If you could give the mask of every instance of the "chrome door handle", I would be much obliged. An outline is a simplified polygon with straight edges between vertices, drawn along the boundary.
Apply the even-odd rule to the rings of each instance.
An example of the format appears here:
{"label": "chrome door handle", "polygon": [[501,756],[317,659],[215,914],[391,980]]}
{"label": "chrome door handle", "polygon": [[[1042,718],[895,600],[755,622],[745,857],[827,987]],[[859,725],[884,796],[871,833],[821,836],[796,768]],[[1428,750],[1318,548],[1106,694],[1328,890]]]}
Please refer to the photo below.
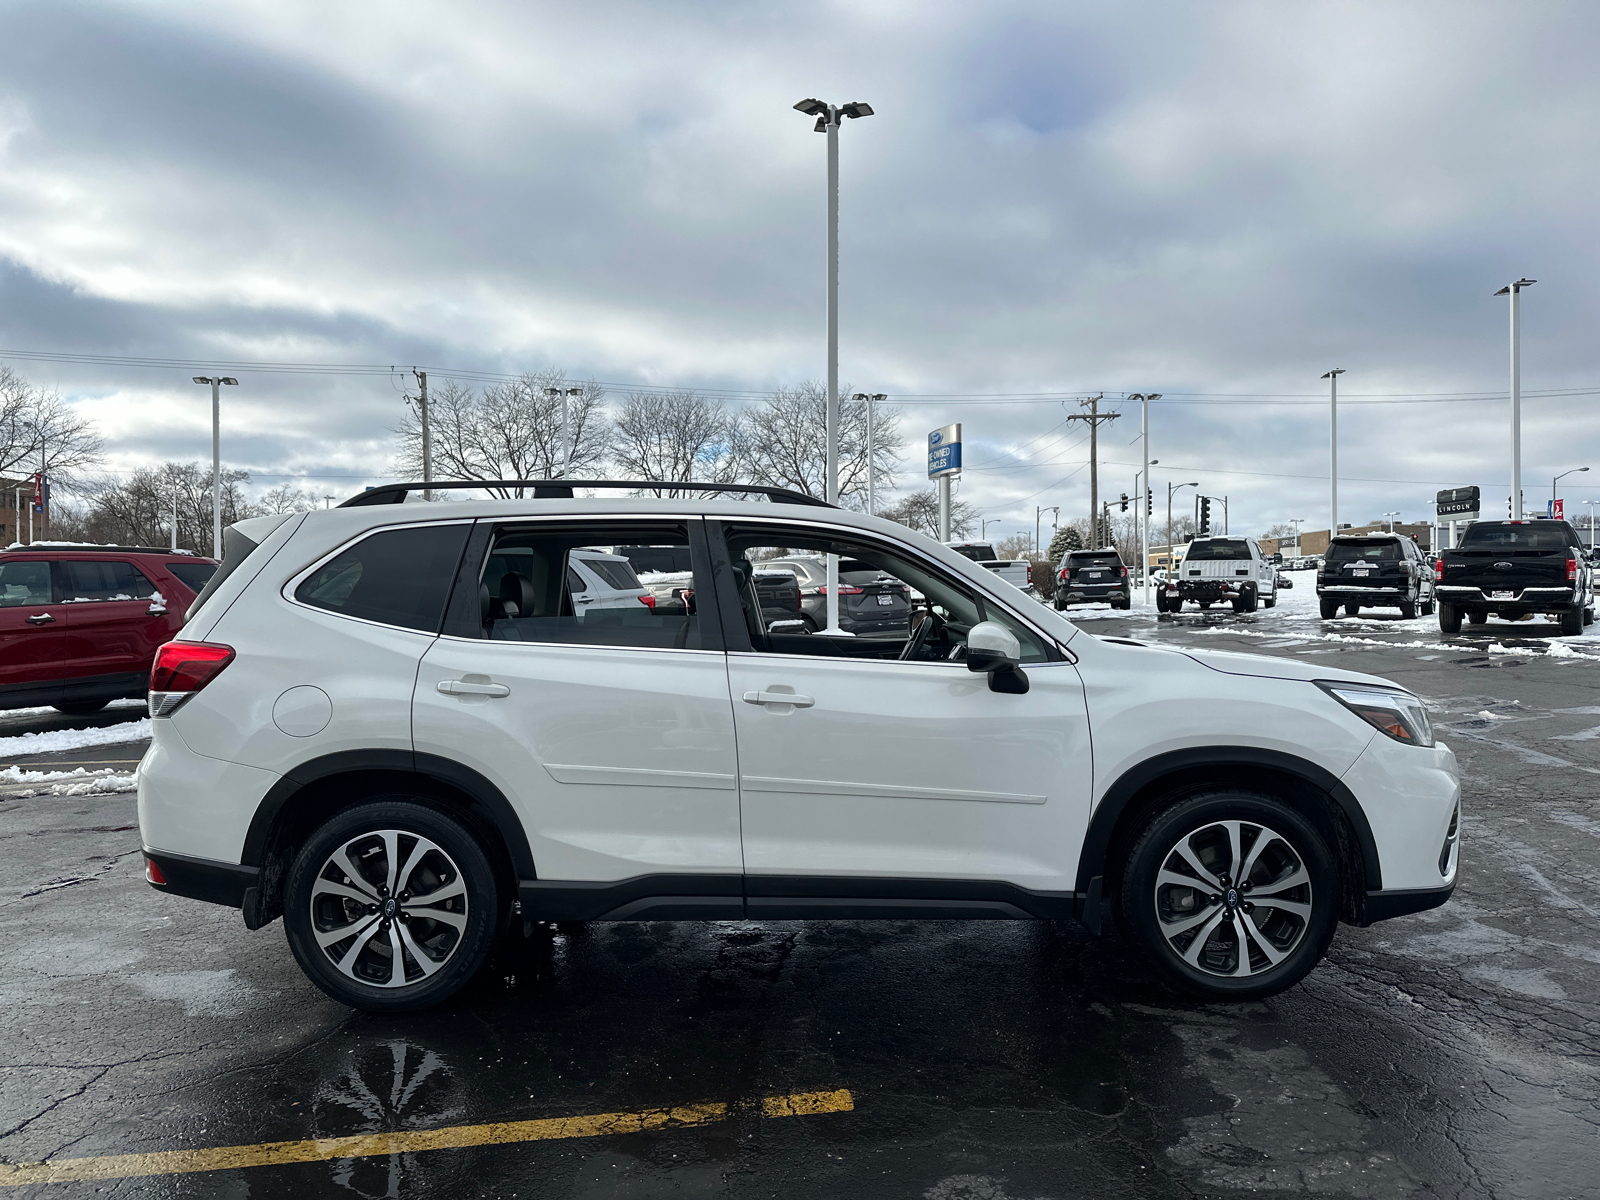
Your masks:
{"label": "chrome door handle", "polygon": [[595,601],[596,597],[573,597],[575,604],[589,604]]}
{"label": "chrome door handle", "polygon": [[26,622],[33,625],[41,625],[47,623],[54,623],[55,617],[50,614],[40,614],[26,618]]}
{"label": "chrome door handle", "polygon": [[436,686],[438,692],[448,695],[470,695],[492,697],[505,697],[510,695],[510,688],[504,684],[472,682],[461,680],[441,680]]}
{"label": "chrome door handle", "polygon": [[812,697],[786,692],[746,691],[742,698],[744,702],[759,705],[790,705],[797,708],[811,708],[815,703]]}

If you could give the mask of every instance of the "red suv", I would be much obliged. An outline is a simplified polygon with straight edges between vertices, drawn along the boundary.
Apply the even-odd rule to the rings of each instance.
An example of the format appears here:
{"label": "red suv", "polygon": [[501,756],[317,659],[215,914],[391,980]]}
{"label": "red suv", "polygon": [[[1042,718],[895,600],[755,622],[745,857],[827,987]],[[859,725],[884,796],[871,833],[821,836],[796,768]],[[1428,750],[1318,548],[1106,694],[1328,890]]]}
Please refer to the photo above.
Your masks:
{"label": "red suv", "polygon": [[158,646],[176,637],[183,624],[185,612],[216,569],[214,560],[147,547],[41,545],[0,551],[0,709],[50,705],[73,716],[94,713],[118,697],[144,698],[154,653]]}

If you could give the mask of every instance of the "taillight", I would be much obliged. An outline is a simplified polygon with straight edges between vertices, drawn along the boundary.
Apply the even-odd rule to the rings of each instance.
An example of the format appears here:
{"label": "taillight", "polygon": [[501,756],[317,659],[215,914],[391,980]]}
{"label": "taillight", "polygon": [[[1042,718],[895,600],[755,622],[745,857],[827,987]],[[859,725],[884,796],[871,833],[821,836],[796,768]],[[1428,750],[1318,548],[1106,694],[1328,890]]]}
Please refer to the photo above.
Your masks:
{"label": "taillight", "polygon": [[1069,571],[1063,568],[1058,575],[1059,581],[1064,583],[1068,581]]}
{"label": "taillight", "polygon": [[[847,585],[840,585],[838,592],[839,595],[857,595],[863,593],[863,589]],[[828,593],[826,586],[821,586],[814,590],[816,595],[826,596]]]}
{"label": "taillight", "polygon": [[1442,582],[1444,575],[1444,565],[1442,559],[1435,561],[1435,576],[1436,582]]}
{"label": "taillight", "polygon": [[645,606],[653,610],[656,606],[656,597],[652,594],[646,594],[638,597],[639,601]]}
{"label": "taillight", "polygon": [[149,688],[149,710],[152,717],[169,715],[186,700],[203,688],[235,658],[234,648],[222,644],[173,641],[163,645],[157,650],[152,667]]}
{"label": "taillight", "polygon": [[1030,563],[1027,568],[1027,580],[1030,586],[1033,584],[1033,565]]}
{"label": "taillight", "polygon": [[158,886],[167,886],[167,881],[159,866],[154,860],[147,857],[146,861],[145,876],[148,883]]}
{"label": "taillight", "polygon": [[1127,578],[1129,573],[1127,568],[1124,565],[1121,569],[1121,578]]}
{"label": "taillight", "polygon": [[1577,578],[1578,563],[1576,557],[1569,557],[1566,566],[1566,577],[1568,582],[1575,582]]}

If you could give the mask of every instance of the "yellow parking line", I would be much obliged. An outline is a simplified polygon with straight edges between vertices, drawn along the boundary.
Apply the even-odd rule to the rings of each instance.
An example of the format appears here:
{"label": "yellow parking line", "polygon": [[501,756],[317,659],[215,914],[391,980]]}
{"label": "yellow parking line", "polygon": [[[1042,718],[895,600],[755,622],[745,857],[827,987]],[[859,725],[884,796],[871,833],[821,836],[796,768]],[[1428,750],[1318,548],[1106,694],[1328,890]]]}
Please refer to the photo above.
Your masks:
{"label": "yellow parking line", "polygon": [[[448,1127],[429,1131],[397,1132],[235,1146],[0,1165],[0,1187],[189,1173],[525,1142],[610,1136],[710,1124],[726,1119],[734,1108],[722,1102],[663,1109]],[[767,1118],[853,1111],[853,1096],[847,1089],[766,1097],[760,1103],[760,1113]]]}

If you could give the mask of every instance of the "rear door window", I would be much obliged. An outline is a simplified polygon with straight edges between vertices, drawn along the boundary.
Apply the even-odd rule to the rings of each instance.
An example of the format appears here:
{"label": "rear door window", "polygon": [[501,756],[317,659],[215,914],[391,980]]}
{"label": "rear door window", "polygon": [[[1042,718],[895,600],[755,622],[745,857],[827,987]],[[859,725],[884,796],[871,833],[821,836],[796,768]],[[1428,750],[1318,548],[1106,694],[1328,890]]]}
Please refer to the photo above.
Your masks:
{"label": "rear door window", "polygon": [[471,524],[462,522],[379,531],[367,536],[313,572],[294,592],[300,602],[345,616],[437,634]]}
{"label": "rear door window", "polygon": [[146,600],[156,594],[157,590],[149,578],[127,561],[64,559],[57,562],[64,599],[67,603]]}
{"label": "rear door window", "polygon": [[[706,649],[695,584],[707,573],[698,563],[684,582],[650,591],[638,579],[639,570],[653,573],[656,566],[695,561],[687,527],[681,524],[552,524],[540,526],[507,526],[497,529],[476,579],[482,636],[496,641],[665,649]],[[607,594],[589,589],[574,562],[615,590]],[[594,550],[613,557],[594,557]]]}
{"label": "rear door window", "polygon": [[183,584],[196,594],[202,591],[218,568],[213,564],[201,562],[180,562],[165,562],[166,569]]}

